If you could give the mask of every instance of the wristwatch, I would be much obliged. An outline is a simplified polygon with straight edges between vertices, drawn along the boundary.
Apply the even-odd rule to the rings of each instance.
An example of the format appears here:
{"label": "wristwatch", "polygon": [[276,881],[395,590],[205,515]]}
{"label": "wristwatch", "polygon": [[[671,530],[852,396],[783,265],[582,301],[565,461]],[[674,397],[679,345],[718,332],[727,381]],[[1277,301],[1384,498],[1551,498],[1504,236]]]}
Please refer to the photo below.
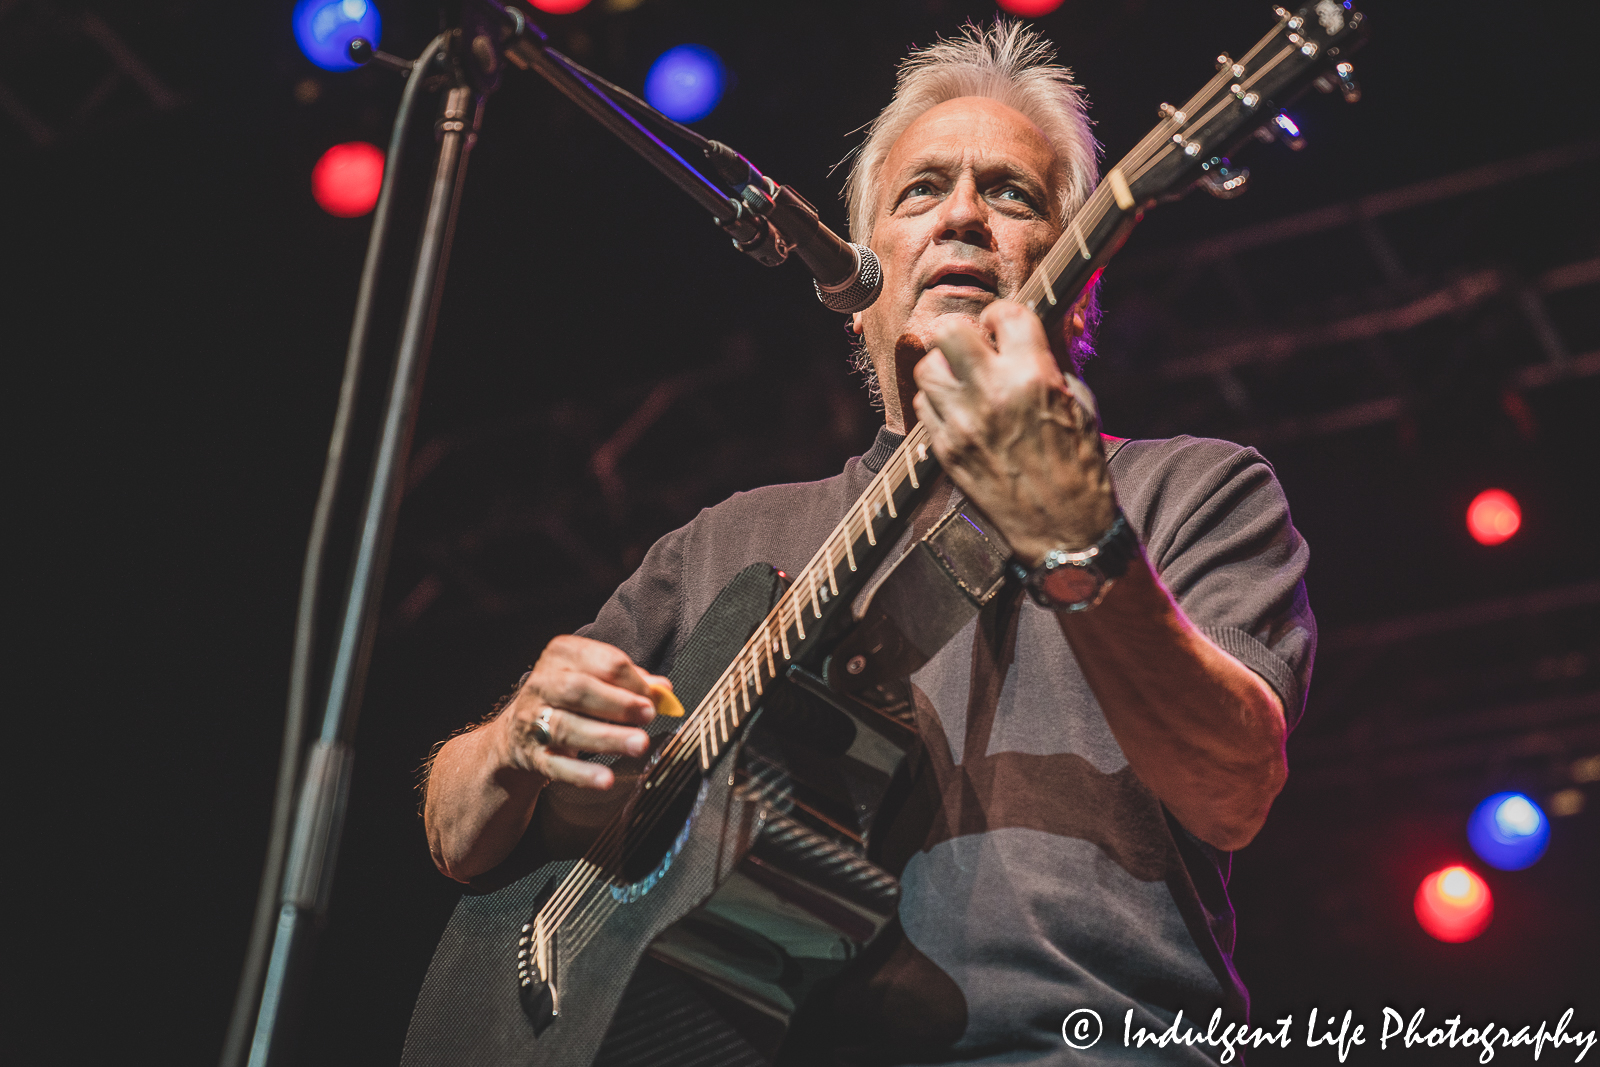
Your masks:
{"label": "wristwatch", "polygon": [[1119,507],[1113,524],[1093,546],[1080,551],[1069,551],[1059,548],[1051,550],[1037,567],[1030,568],[1013,556],[1007,565],[1008,573],[1023,586],[1035,602],[1046,609],[1072,612],[1085,611],[1097,605],[1117,579],[1124,575],[1129,564],[1140,552],[1140,544]]}

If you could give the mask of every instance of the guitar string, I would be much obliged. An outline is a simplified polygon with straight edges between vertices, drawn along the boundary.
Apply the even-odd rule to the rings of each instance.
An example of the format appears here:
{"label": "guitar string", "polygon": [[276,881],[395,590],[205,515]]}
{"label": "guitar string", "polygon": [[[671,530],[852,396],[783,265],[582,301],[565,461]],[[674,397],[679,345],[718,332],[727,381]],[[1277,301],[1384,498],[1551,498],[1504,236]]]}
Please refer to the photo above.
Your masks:
{"label": "guitar string", "polygon": [[[1238,83],[1242,91],[1248,91],[1263,77],[1290,55],[1298,51],[1292,45],[1285,48],[1248,77]],[[1231,92],[1216,102],[1207,113],[1196,120],[1191,129],[1201,129],[1225,108],[1235,101]],[[1152,160],[1137,175],[1141,176],[1154,166],[1156,161]],[[1222,73],[1232,73],[1225,69]]]}
{"label": "guitar string", "polygon": [[[1154,129],[1117,165],[1132,169],[1139,169],[1154,152],[1157,146],[1169,140],[1163,127],[1173,122],[1169,118]],[[603,893],[578,915],[576,921],[569,927],[581,940],[576,943],[571,951],[578,951],[577,945],[587,943],[588,937],[583,935],[587,934],[597,921],[603,922],[604,916],[596,918],[592,916],[595,903],[600,903],[603,911],[608,914],[619,904],[613,900],[610,907],[605,906],[604,901],[611,899],[610,893]],[[1101,218],[1109,206],[1107,202],[1110,198],[1107,188],[1107,183],[1101,182],[1086,202],[1085,207],[1090,209],[1090,214],[1098,214]],[[667,804],[667,800],[658,800],[651,810],[632,820],[634,826],[648,819],[651,829],[663,814]],[[1082,242],[1081,229],[1073,235],[1064,235],[1046,256],[1047,263],[1071,238]],[[771,646],[770,629],[765,624],[756,631],[763,646]],[[1029,280],[1028,284],[1023,288],[1042,288],[1048,283],[1042,283],[1041,278],[1043,266]],[[1227,71],[1219,73],[1196,98],[1204,97],[1208,91],[1214,91],[1216,83],[1225,79]],[[786,603],[790,598],[786,597],[784,601],[780,601],[777,613],[780,627],[786,632],[787,627],[783,612]],[[816,612],[815,597],[816,575],[809,567],[805,575],[812,587],[813,609]],[[902,447],[884,468],[885,474],[894,467],[894,459],[906,453],[908,470],[910,466],[908,451]],[[799,626],[800,616],[804,609],[803,603],[794,603],[797,632],[803,633]],[[759,663],[755,662],[756,658],[755,649],[749,649],[755,676],[759,679]],[[705,752],[705,745],[698,731],[705,728],[697,723],[697,738],[700,742],[696,747],[696,752]],[[670,798],[675,790],[671,785],[658,790],[658,796]],[[688,723],[674,735],[673,741],[675,742],[690,732]],[[868,490],[861,495],[863,504],[870,498],[875,487],[869,486]],[[740,694],[746,701],[747,709],[749,704],[747,688],[741,682]],[[831,536],[819,551],[819,555],[826,553],[831,546]],[[571,914],[571,908],[557,921],[565,923],[567,916]],[[741,664],[745,652],[741,651],[740,656],[735,658],[735,664]],[[803,590],[804,586],[798,581],[793,588],[798,591]],[[830,581],[832,577],[832,560],[828,559]],[[673,746],[669,744],[669,750],[664,750],[663,755],[664,760],[668,757],[669,751]],[[892,509],[892,496],[887,501]],[[847,539],[845,543],[849,545],[853,539]],[[1038,299],[1037,293],[1034,297],[1035,304]],[[1098,218],[1091,228],[1098,224]],[[798,594],[792,599],[799,600]],[[1077,217],[1083,215],[1081,210]]]}
{"label": "guitar string", "polygon": [[[1176,122],[1172,114],[1165,117],[1116,167],[1122,169],[1130,184],[1139,180],[1155,166],[1178,150],[1174,137],[1187,141],[1186,135],[1201,129],[1237,98],[1231,93],[1220,92],[1234,77],[1232,66],[1247,64],[1274,39],[1283,24],[1281,20],[1279,25],[1265,36],[1240,60],[1221,67],[1209,82],[1174,113],[1183,115],[1184,123]],[[1035,308],[1046,295],[1055,296],[1050,279],[1061,275],[1072,253],[1065,241],[1058,241],[1029,280],[1022,298]],[[1092,232],[1104,219],[1111,206],[1106,182],[1102,182],[1072,220],[1073,237],[1082,242],[1084,216],[1091,216],[1088,229]],[[1295,50],[1287,48],[1239,83],[1242,90],[1246,90]],[[1204,115],[1195,115],[1209,101],[1215,101]]]}
{"label": "guitar string", "polygon": [[[661,775],[653,786],[649,805],[633,814],[626,825],[647,834],[657,826],[680,788],[693,783],[680,780],[693,774],[688,756],[698,754],[699,746],[688,741],[691,734],[717,730],[725,742],[729,739],[728,718],[716,716],[717,722],[701,722],[695,730],[687,722],[673,736],[652,774]],[[715,710],[725,703],[732,709],[737,727],[737,702],[742,699],[748,712],[751,705],[749,691],[752,685],[744,680],[743,665],[745,653],[749,654],[752,681],[759,681],[762,675],[759,651],[766,647],[769,663],[771,658],[773,614],[769,614],[730,669],[739,669],[738,686],[732,686],[724,671],[724,678],[701,705]],[[572,906],[583,905],[574,917],[571,906],[557,921],[570,936],[569,954],[578,952],[588,941],[593,929],[621,904],[605,886],[596,894],[579,893]],[[913,453],[924,455],[926,430],[919,434],[913,430],[862,495],[863,502],[872,500],[880,486],[887,492],[887,475],[896,472],[896,459],[902,459],[907,470],[914,472]],[[812,580],[816,579],[814,566],[818,561],[831,568],[835,559],[833,541],[842,536],[853,540],[853,529],[843,522],[826,541],[807,569]],[[805,585],[797,581],[777,607],[778,625],[786,630],[785,607],[802,614],[806,607]],[[862,508],[863,523],[882,511],[882,507],[872,511]],[[588,890],[596,879],[592,874],[579,889]],[[662,769],[670,757],[677,765],[669,767],[663,776]],[[778,676],[774,665],[766,676],[775,681]],[[836,588],[836,579],[829,583]],[[587,894],[587,903],[580,899]]]}
{"label": "guitar string", "polygon": [[[1174,147],[1171,138],[1180,125],[1169,113],[1115,166],[1129,175],[1129,182],[1136,181]],[[1069,244],[1064,240],[1054,245],[1024,288],[1034,290],[1026,300],[1035,308],[1046,293],[1054,296],[1049,279],[1061,275],[1073,253]],[[1082,244],[1084,231],[1083,220],[1087,214],[1090,219],[1087,229],[1092,232],[1109,213],[1113,200],[1108,182],[1102,180],[1069,225],[1073,231],[1070,235]],[[1223,68],[1175,114],[1184,114],[1185,119],[1219,91],[1231,77],[1231,66]],[[1251,52],[1251,57],[1274,35],[1269,33]],[[1166,151],[1157,153],[1158,146]]]}
{"label": "guitar string", "polygon": [[[673,734],[663,752],[663,762],[671,758],[670,769],[675,772],[682,769],[687,748],[686,735],[692,734],[697,742],[696,752],[706,752],[706,736],[712,733],[712,747],[718,747],[713,732],[720,727],[723,742],[729,742],[728,721],[717,714],[725,702],[729,705],[734,727],[739,726],[738,699],[744,699],[747,714],[751,706],[748,691],[751,686],[744,681],[743,659],[748,652],[754,688],[760,693],[761,668],[759,652],[767,656],[769,677],[778,680],[772,658],[772,645],[788,643],[772,636],[771,625],[776,615],[780,635],[786,638],[788,627],[785,608],[792,606],[797,633],[803,633],[801,622],[805,605],[800,594],[805,589],[800,582],[796,582],[764,621],[712,690],[712,695],[717,698],[713,705],[709,695],[695,714]],[[1149,133],[1143,141],[1119,163],[1119,167],[1133,167],[1133,181],[1142,176],[1159,161],[1158,155],[1170,154],[1174,147],[1162,127],[1174,121],[1169,118]],[[855,505],[845,519],[825,541],[818,553],[826,567],[830,589],[836,596],[835,563],[830,550],[834,538],[843,537],[843,551],[847,557],[853,557],[852,547],[855,539],[849,529]],[[910,454],[909,437],[863,494],[860,502],[863,512],[863,535],[871,536],[871,515],[866,512],[865,504],[880,487],[877,483],[893,468],[895,459],[904,458],[909,481],[916,487],[916,476]],[[1231,66],[1223,68],[1215,78],[1182,109],[1186,114],[1199,106],[1199,102],[1215,93],[1219,83],[1229,81]],[[1098,225],[1107,209],[1106,183],[1101,182],[1084,206],[1099,216],[1091,226]],[[815,556],[802,575],[809,581],[813,614],[821,614],[816,601],[818,580],[813,567],[819,561]],[[1240,85],[1245,88],[1250,87],[1294,50],[1286,49]],[[670,796],[674,791],[671,780],[682,776],[674,772],[654,786],[656,797]],[[1190,130],[1203,126],[1231,101],[1225,98],[1190,126]],[[645,832],[649,832],[664,813],[666,801],[658,801],[645,816],[651,821]],[[1047,263],[1062,250],[1068,236],[1075,236],[1081,245],[1082,237],[1080,229],[1071,235],[1064,235],[1045,257]],[[1024,290],[1031,287],[1048,289],[1041,266],[1030,279]],[[1274,34],[1269,33],[1239,62],[1247,63],[1271,40]],[[731,688],[727,675],[736,667],[740,673],[737,691]],[[594,865],[593,873],[586,881],[592,883],[606,865]],[[1153,142],[1161,143],[1165,151],[1161,153],[1152,152]],[[886,494],[885,501],[893,515],[893,497]],[[597,898],[602,901],[612,899],[610,893],[604,893]],[[791,658],[786,647],[783,657],[787,663]],[[1044,293],[1036,293],[1033,298],[1035,304]],[[874,513],[882,514],[884,508],[879,506]],[[612,900],[612,910],[621,902]],[[637,826],[640,820],[634,819],[630,825]],[[1074,223],[1085,213],[1080,211]],[[585,936],[581,944],[588,944]]]}
{"label": "guitar string", "polygon": [[[736,702],[744,685],[735,691],[728,676],[741,665],[745,655],[754,651],[754,635],[729,666],[696,711],[673,735],[650,774],[654,779],[669,754],[680,757],[686,748],[685,736],[692,733],[702,737],[721,726],[726,737],[726,720],[714,714],[731,692]],[[626,820],[615,820],[584,858],[601,860],[612,857],[600,855],[611,852],[617,836],[640,824],[642,818],[649,816],[659,820],[659,810],[666,802],[655,797],[670,797],[683,761],[674,759],[671,778],[652,781],[653,802],[650,807]],[[597,861],[590,870],[573,872],[541,912],[553,925],[561,924],[587,888],[604,873],[609,864]],[[780,625],[786,630],[785,607],[792,607],[796,620],[804,609],[797,596],[803,586],[797,581],[790,588],[774,610],[756,631],[764,643],[775,614]],[[832,562],[831,542],[841,536],[854,540],[853,519],[858,508],[854,505],[851,510],[825,541],[802,574],[813,569],[819,561]],[[860,500],[863,504],[886,488],[886,476],[896,469],[893,458],[874,476]],[[915,429],[895,452],[897,456],[903,452],[907,454],[925,444],[926,430],[919,435]],[[872,516],[882,510],[868,511],[864,506],[859,509],[869,529]],[[732,712],[738,717],[736,704]]]}
{"label": "guitar string", "polygon": [[[612,899],[612,894],[603,890],[595,895],[577,916],[575,921],[569,925],[568,920],[596,881],[602,876],[609,864],[595,863],[572,883],[568,892],[557,894],[561,899],[552,899],[551,904],[560,909],[557,913],[548,904],[540,915],[550,914],[548,925],[554,927],[567,927],[574,936],[575,943],[569,952],[580,952],[580,945],[587,943],[589,937],[585,936],[598,920],[603,922],[603,917],[592,916],[596,903],[608,914],[620,903]],[[741,651],[712,690],[712,695],[718,698],[713,702],[709,697],[689,720],[676,732],[663,752],[658,766],[670,759],[674,762],[670,765],[675,773],[682,765],[678,758],[686,748],[685,735],[693,733],[697,741],[696,752],[703,751],[705,734],[722,724],[714,713],[726,700],[728,674],[741,663],[746,652],[754,653],[747,642],[747,647]],[[605,851],[609,852],[617,835],[629,827],[639,827],[641,823],[646,823],[645,834],[654,828],[664,814],[670,800],[674,798],[680,774],[671,773],[651,787],[655,794],[650,805],[626,821],[627,827],[620,825],[624,820],[617,820],[613,827],[617,832],[604,835]],[[786,632],[789,625],[784,608],[792,606],[797,633],[803,633],[801,622],[804,605],[800,603],[798,593],[805,587],[797,581],[786,596],[780,600],[775,613],[778,617],[778,623],[782,631]],[[1163,126],[1170,123],[1170,119],[1150,132],[1118,166],[1138,166],[1144,156],[1153,149],[1158,138],[1165,140]],[[869,530],[871,519],[865,506],[881,486],[876,483],[884,481],[882,475],[894,469],[893,459],[900,458],[903,453],[909,462],[909,436],[897,453],[863,493],[860,502],[864,517],[864,525]],[[1106,183],[1101,182],[1084,206],[1103,215],[1108,197]],[[757,631],[763,645],[770,645],[770,616]],[[733,696],[733,714],[737,717],[737,700],[743,695],[748,706],[747,688],[741,683],[740,692]],[[827,558],[830,554],[828,550],[834,537],[838,535],[837,529],[825,542],[817,555]],[[815,557],[803,575],[811,579],[813,586],[815,577],[811,569],[816,562]],[[853,506],[841,527],[848,527],[856,508]],[[847,545],[854,541],[848,531],[845,535]],[[715,751],[718,747],[713,736],[711,748]],[[1038,282],[1037,271],[1029,283]],[[712,709],[710,714],[701,714],[708,709]],[[611,901],[611,907],[604,905],[607,900]],[[759,678],[759,663],[755,669]],[[1095,204],[1096,198],[1101,203]],[[876,508],[877,513],[883,508]]]}
{"label": "guitar string", "polygon": [[[726,720],[716,714],[724,703],[731,703],[735,726],[738,721],[737,701],[742,697],[749,708],[748,688],[743,681],[743,657],[748,652],[751,656],[754,677],[760,679],[760,667],[756,653],[757,649],[751,646],[758,639],[762,647],[770,647],[770,617],[757,630],[756,637],[743,649],[713,688],[712,693],[717,699],[713,702],[708,700],[702,707],[710,706],[710,715],[701,715],[701,709],[674,734],[662,754],[662,761],[672,760],[674,765],[680,765],[677,757],[681,756],[686,746],[685,736],[692,733],[696,740],[696,752],[704,752],[706,748],[705,739],[707,733],[721,728],[723,739],[727,739]],[[585,875],[572,886],[573,892],[566,895],[572,898],[569,902],[563,899],[560,915],[552,917],[554,925],[565,926],[581,939],[581,943],[587,943],[586,928],[593,925],[589,920],[595,903],[600,903],[604,911],[609,913],[617,903],[613,900],[612,907],[605,907],[603,902],[612,897],[608,892],[599,893],[578,915],[576,921],[569,925],[567,921],[575,907],[586,894],[586,890],[602,875],[607,864],[595,864]],[[645,834],[654,828],[664,814],[670,800],[674,798],[676,781],[682,775],[672,772],[663,779],[658,776],[657,783],[653,787],[655,792],[654,803],[628,820],[628,825],[634,827],[646,824]],[[797,581],[791,588],[791,593],[780,600],[775,613],[781,630],[786,633],[789,625],[784,608],[792,606],[797,633],[803,633],[801,618],[805,606],[798,595],[806,586]],[[1117,165],[1139,168],[1143,157],[1152,152],[1158,139],[1166,141],[1164,126],[1171,124],[1171,118],[1160,124]],[[1103,217],[1104,211],[1109,207],[1106,183],[1100,183],[1086,203],[1092,213]],[[731,702],[727,700],[727,675],[736,667],[740,672],[740,684]],[[830,586],[833,578],[831,553],[828,551],[837,532],[825,540],[819,552],[829,567]],[[813,612],[819,614],[815,600],[816,577],[812,566],[808,565],[807,571],[802,573],[812,588]],[[862,495],[863,505],[874,496],[878,485],[870,485]],[[1030,288],[1041,288],[1041,272],[1037,270],[1030,280]],[[874,482],[882,481],[881,475],[895,468],[892,458]],[[897,459],[903,454],[909,462],[909,448],[897,449]],[[851,544],[854,540],[846,531],[845,544]],[[711,747],[714,752],[719,748],[713,735]],[[852,514],[847,514],[844,526],[848,526]],[[864,525],[870,526],[870,515],[864,518]],[[1059,249],[1064,240],[1052,249],[1052,255]],[[1081,229],[1075,235],[1081,243]],[[570,951],[579,951],[578,943]],[[892,506],[892,496],[886,499]],[[605,841],[609,847],[614,841]],[[1098,224],[1098,218],[1091,228]],[[1053,256],[1047,255],[1047,262]],[[615,835],[605,835],[614,839]]]}

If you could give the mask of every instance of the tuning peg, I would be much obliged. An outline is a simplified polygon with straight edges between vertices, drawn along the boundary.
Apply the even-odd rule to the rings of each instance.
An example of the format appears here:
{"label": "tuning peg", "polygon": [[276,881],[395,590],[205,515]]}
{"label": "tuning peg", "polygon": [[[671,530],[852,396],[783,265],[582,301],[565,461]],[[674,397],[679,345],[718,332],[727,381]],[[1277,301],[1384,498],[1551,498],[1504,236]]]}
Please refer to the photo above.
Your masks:
{"label": "tuning peg", "polygon": [[1352,64],[1348,62],[1341,62],[1334,68],[1340,83],[1343,99],[1348,103],[1358,102],[1361,98],[1361,90],[1359,84],[1354,80],[1353,73],[1354,69]]}
{"label": "tuning peg", "polygon": [[1265,143],[1279,141],[1292,150],[1298,151],[1304,148],[1305,140],[1299,127],[1285,111],[1280,111],[1271,121],[1255,130],[1254,134],[1257,139]]}
{"label": "tuning peg", "polygon": [[1202,165],[1202,174],[1197,183],[1211,195],[1220,199],[1232,199],[1246,192],[1250,173],[1248,168],[1231,168],[1228,159],[1223,157],[1213,157]]}

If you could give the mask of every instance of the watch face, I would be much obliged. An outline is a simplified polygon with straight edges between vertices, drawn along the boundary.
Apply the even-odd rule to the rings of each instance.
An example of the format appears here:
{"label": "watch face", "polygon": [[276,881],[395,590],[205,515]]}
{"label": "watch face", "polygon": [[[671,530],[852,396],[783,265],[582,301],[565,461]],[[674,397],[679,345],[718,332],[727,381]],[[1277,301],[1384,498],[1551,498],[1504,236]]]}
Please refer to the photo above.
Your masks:
{"label": "watch face", "polygon": [[1053,601],[1061,605],[1070,605],[1093,599],[1103,583],[1103,576],[1095,566],[1082,567],[1064,566],[1051,571],[1040,583],[1040,590]]}

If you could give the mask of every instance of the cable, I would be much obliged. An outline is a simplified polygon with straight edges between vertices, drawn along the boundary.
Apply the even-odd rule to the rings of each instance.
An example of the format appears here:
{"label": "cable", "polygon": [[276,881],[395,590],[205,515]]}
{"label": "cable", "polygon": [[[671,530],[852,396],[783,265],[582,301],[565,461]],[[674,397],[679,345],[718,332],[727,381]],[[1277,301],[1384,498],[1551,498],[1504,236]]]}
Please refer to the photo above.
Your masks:
{"label": "cable", "polygon": [[219,1067],[242,1067],[253,1028],[281,899],[283,875],[298,787],[309,696],[316,619],[328,530],[341,483],[380,263],[388,233],[392,195],[418,88],[425,69],[443,47],[447,33],[434,38],[414,63],[404,88],[391,135],[382,184],[357,297],[337,411],[308,542],[297,611],[287,709],[271,829],[255,915],[241,979]]}

